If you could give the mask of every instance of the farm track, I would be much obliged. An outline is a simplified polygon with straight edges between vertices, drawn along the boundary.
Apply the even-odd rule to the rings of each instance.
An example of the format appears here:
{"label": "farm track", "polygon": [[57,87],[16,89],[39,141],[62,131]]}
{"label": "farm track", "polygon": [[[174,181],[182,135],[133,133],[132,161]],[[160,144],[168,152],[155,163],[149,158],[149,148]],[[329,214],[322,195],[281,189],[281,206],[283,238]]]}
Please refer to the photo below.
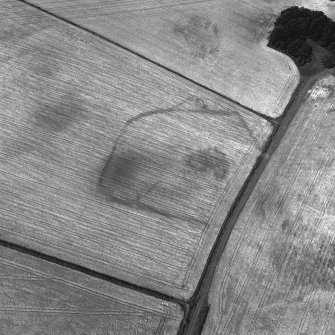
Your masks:
{"label": "farm track", "polygon": [[306,93],[319,78],[323,76],[322,72],[309,77],[303,77],[283,115],[279,118],[275,120],[271,120],[275,126],[274,131],[266,146],[262,155],[260,156],[244,186],[241,190],[224,223],[208,261],[196,291],[189,303],[189,310],[188,315],[184,318],[182,326],[178,335],[200,335],[208,313],[208,296],[215,270],[229,238],[231,232],[238,217],[255,186],[259,178],[284,135],[286,130],[293,119]]}
{"label": "farm track", "polygon": [[[29,3],[98,34],[130,51],[135,53],[195,82],[264,115],[275,118],[281,115],[299,81],[298,72],[292,60],[285,55],[265,47],[263,42],[267,35],[273,18],[280,8],[271,6],[264,0],[248,3],[219,1],[199,2],[192,3],[184,0],[175,0],[173,5],[166,0],[158,7],[150,0],[144,6],[136,1],[130,4],[126,2],[105,3],[97,2],[88,3],[84,0],[66,0],[59,3],[51,0],[23,0]],[[130,12],[119,10],[118,5],[123,7],[131,6]]]}
{"label": "farm track", "polygon": [[[59,259],[4,241],[0,241],[0,245],[20,251],[52,262],[66,267],[71,268],[112,283],[164,300],[174,302],[180,304],[184,312],[184,319],[177,335],[200,335],[204,323],[206,319],[208,293],[212,280],[216,266],[224,249],[238,216],[257,182],[268,161],[274,152],[296,112],[306,92],[321,75],[321,73],[308,78],[303,78],[294,93],[282,116],[276,119],[274,119],[256,112],[247,107],[248,110],[268,121],[274,126],[274,130],[264,149],[262,154],[258,159],[248,178],[245,182],[228,214],[219,234],[202,275],[195,293],[187,302],[167,295],[157,291],[148,289],[111,277]],[[86,31],[144,59],[189,81],[238,105],[240,104],[207,87],[196,82],[179,73],[149,59],[142,55],[137,53],[102,36],[97,33],[47,11],[24,0],[17,0]]]}

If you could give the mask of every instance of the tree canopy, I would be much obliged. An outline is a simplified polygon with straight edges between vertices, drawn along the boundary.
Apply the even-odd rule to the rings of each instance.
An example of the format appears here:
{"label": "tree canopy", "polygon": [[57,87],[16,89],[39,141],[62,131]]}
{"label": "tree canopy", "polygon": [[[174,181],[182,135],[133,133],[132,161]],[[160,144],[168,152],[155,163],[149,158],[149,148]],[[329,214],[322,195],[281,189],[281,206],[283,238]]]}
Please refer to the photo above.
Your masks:
{"label": "tree canopy", "polygon": [[311,61],[313,50],[312,46],[308,43],[308,39],[313,41],[329,52],[323,63],[324,67],[332,67],[335,62],[335,23],[321,11],[315,11],[303,7],[293,6],[282,11],[274,24],[274,28],[269,37],[269,41],[268,46],[278,50],[286,54],[292,58],[298,66],[302,66]]}

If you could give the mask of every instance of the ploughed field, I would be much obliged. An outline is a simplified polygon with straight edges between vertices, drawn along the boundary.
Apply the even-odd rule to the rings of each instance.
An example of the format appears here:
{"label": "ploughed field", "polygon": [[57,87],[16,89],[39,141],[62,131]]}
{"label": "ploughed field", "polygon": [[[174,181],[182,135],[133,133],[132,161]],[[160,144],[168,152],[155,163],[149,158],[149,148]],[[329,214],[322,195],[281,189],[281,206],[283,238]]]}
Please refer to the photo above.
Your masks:
{"label": "ploughed field", "polygon": [[65,0],[0,0],[0,271],[0,333],[9,334],[89,334],[224,335],[269,334],[330,335],[334,333],[334,208],[333,190],[334,158],[332,127],[334,123],[334,70],[327,70],[312,79],[303,74],[304,82],[296,92],[300,77],[298,69],[289,57],[267,46],[267,38],[279,13],[288,6],[296,5],[322,11],[334,20],[334,2],[323,0],[202,1],[190,3],[185,1]]}
{"label": "ploughed field", "polygon": [[0,329],[2,334],[19,335],[23,334],[46,335],[102,334],[173,335],[177,334],[180,322],[183,316],[183,312],[178,304],[165,301],[137,292],[49,262],[45,260],[0,246],[0,266],[1,274],[0,297],[1,301],[0,312]]}
{"label": "ploughed field", "polygon": [[189,298],[193,294],[219,231],[228,212],[262,150],[272,130],[270,123],[228,100],[224,99],[77,28],[64,23],[22,3],[13,0],[0,2],[2,75],[1,80],[0,182],[1,238],[146,288],[183,299]]}
{"label": "ploughed field", "polygon": [[194,2],[177,0],[149,1],[133,1],[119,0],[105,1],[67,0],[63,1],[45,0],[29,0],[28,2],[39,6],[44,9],[101,35],[144,56],[237,102],[264,115],[276,118],[282,114],[299,81],[299,73],[291,59],[281,53],[267,47],[267,36],[276,17],[284,7],[284,2],[262,0],[250,1],[225,1],[219,0]]}
{"label": "ploughed field", "polygon": [[210,292],[209,301],[211,307],[202,335],[224,334],[245,335],[285,334],[331,335],[335,333],[334,301],[335,295],[335,266],[334,189],[335,167],[334,134],[332,130],[335,122],[335,76],[325,75],[318,79],[304,97],[293,120],[251,194],[234,227],[218,264]]}

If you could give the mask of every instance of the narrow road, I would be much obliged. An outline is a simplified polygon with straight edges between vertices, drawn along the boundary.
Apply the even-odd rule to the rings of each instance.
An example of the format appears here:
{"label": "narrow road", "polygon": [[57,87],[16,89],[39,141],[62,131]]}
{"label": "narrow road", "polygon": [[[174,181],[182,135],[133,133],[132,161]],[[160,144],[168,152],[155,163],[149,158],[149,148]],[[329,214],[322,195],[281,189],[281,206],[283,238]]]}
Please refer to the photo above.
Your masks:
{"label": "narrow road", "polygon": [[224,250],[230,234],[239,215],[253,189],[264,169],[285,133],[285,132],[296,113],[307,92],[320,77],[327,73],[335,75],[335,69],[319,72],[309,76],[302,75],[300,83],[286,108],[282,117],[271,121],[274,127],[274,132],[266,145],[262,154],[259,158],[234,203],[223,224],[220,232],[211,253],[201,279],[193,297],[189,302],[189,307],[179,331],[178,335],[200,335],[206,320],[210,307],[208,304],[208,296],[211,286],[216,267]]}

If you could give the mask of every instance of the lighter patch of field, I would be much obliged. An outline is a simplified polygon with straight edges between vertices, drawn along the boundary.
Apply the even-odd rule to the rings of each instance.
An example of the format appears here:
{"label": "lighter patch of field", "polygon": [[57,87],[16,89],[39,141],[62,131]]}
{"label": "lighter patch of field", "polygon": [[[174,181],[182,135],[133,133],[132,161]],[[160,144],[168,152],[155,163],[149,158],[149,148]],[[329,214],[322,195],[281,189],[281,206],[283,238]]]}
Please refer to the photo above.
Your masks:
{"label": "lighter patch of field", "polygon": [[125,0],[103,1],[69,0],[58,2],[51,0],[30,0],[30,2],[88,28],[161,64],[230,98],[247,107],[265,115],[275,118],[282,114],[299,81],[299,73],[294,63],[285,55],[266,47],[266,39],[273,22],[286,3],[261,0],[237,1],[210,1],[204,2],[172,1],[168,0],[160,1],[130,2]]}
{"label": "lighter patch of field", "polygon": [[334,192],[335,170],[334,157],[335,97],[331,92],[335,87],[335,76],[327,75],[317,81],[307,93],[292,122],[261,176],[238,219],[231,234],[216,271],[210,295],[211,310],[202,335],[222,334],[247,335],[289,334],[328,335],[334,334],[335,326],[334,304],[335,300],[335,197]]}
{"label": "lighter patch of field", "polygon": [[335,88],[334,87],[334,81],[333,77],[329,76],[320,80],[314,85],[312,89],[308,91],[313,102],[321,100],[322,103],[328,102],[330,104],[333,102],[330,100],[334,95]]}

